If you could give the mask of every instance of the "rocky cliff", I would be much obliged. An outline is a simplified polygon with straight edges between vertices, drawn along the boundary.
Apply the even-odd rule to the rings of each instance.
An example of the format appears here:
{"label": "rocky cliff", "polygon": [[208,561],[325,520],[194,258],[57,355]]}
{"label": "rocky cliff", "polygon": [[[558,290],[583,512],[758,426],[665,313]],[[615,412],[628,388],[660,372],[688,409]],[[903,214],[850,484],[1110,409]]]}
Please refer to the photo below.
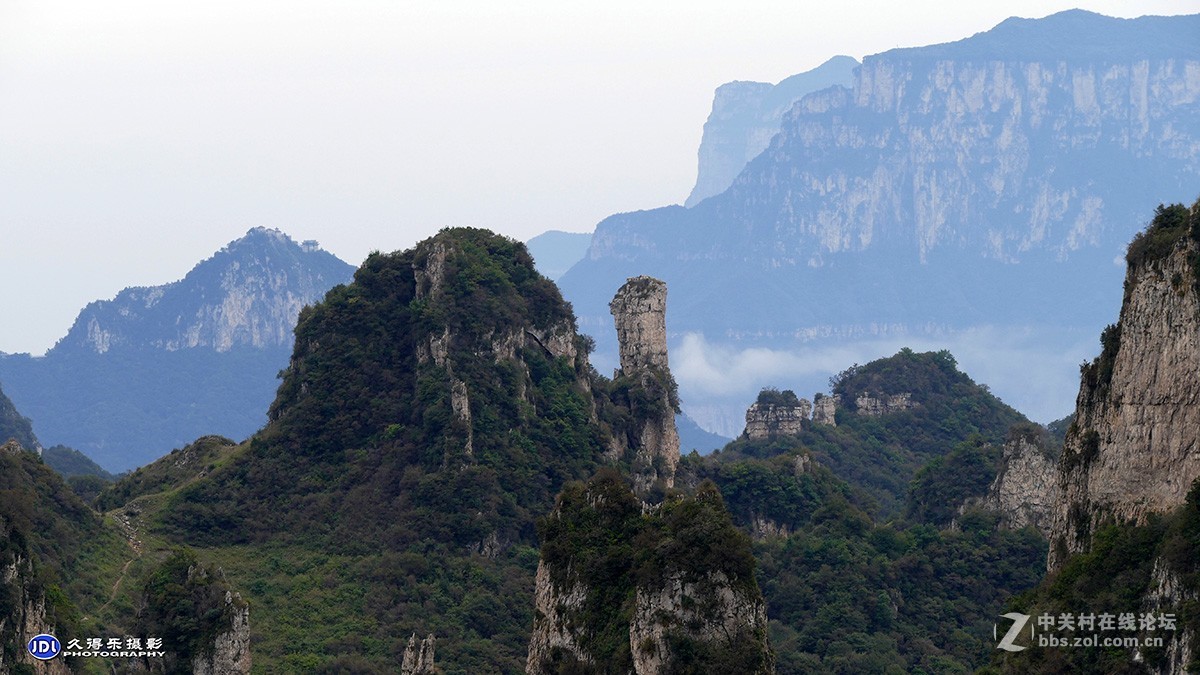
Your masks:
{"label": "rocky cliff", "polygon": [[[0,597],[4,600],[0,610],[0,641],[5,646],[0,652],[0,672],[26,672],[41,675],[65,675],[71,672],[64,660],[39,661],[31,656],[25,647],[27,641],[34,636],[44,633],[55,634],[55,625],[47,615],[47,601],[44,585],[37,579],[26,542],[6,517],[0,515],[0,526],[5,529],[0,535]],[[0,452],[25,452],[6,445]]]}
{"label": "rocky cliff", "polygon": [[774,657],[768,644],[765,607],[753,574],[754,564],[748,539],[735,529],[714,484],[702,483],[693,497],[674,495],[657,507],[644,507],[616,472],[606,469],[585,485],[576,483],[566,486],[550,516],[541,524],[542,552],[535,592],[536,613],[526,668],[527,673],[588,672],[654,674],[685,671],[764,673],[774,672]]}
{"label": "rocky cliff", "polygon": [[751,440],[761,440],[780,435],[796,435],[802,430],[802,423],[809,420],[812,405],[808,400],[799,398],[790,390],[781,392],[777,390],[765,389],[759,395],[757,399],[746,412],[746,425],[742,437]]}
{"label": "rocky cliff", "polygon": [[908,392],[902,392],[888,396],[874,396],[867,394],[862,394],[855,399],[855,409],[858,414],[875,417],[910,410],[918,405],[912,400],[912,394]]}
{"label": "rocky cliff", "polygon": [[177,551],[163,562],[146,583],[137,625],[142,634],[160,636],[169,648],[167,656],[153,658],[143,657],[141,667],[152,672],[191,672],[195,675],[246,675],[251,669],[249,606],[230,586],[222,569],[201,564],[190,551]]}
{"label": "rocky cliff", "polygon": [[1124,296],[1119,321],[1102,333],[1102,354],[1083,368],[1074,421],[1066,436],[1057,480],[1063,492],[1054,512],[1049,567],[1056,570],[1068,555],[1089,549],[1092,533],[1103,523],[1117,521],[1143,522],[1148,514],[1165,512],[1183,503],[1192,483],[1200,474],[1199,430],[1200,426],[1200,265],[1200,203],[1190,209],[1180,206],[1160,207],[1152,224],[1130,244]]}
{"label": "rocky cliff", "polygon": [[192,671],[194,675],[238,675],[251,673],[251,666],[249,608],[239,595],[226,590],[223,607],[221,611],[227,622],[212,640],[211,651],[206,649],[192,658]]}
{"label": "rocky cliff", "polygon": [[632,423],[623,439],[618,437],[612,451],[614,455],[628,457],[632,468],[635,492],[644,498],[655,488],[673,487],[675,471],[679,460],[679,438],[674,419],[679,407],[675,382],[669,371],[665,322],[667,286],[664,282],[650,277],[640,276],[629,279],[618,291],[609,306],[614,320],[619,344],[620,368],[614,375],[614,384],[629,391],[629,405]]}
{"label": "rocky cliff", "polygon": [[697,181],[684,206],[689,207],[728,188],[747,163],[767,148],[772,138],[778,133],[783,116],[794,103],[807,94],[836,85],[850,87],[853,81],[853,71],[860,63],[849,56],[835,56],[815,69],[789,77],[775,85],[758,82],[735,81],[719,86],[715,93],[711,112],[704,126],[700,148]]}
{"label": "rocky cliff", "polygon": [[1049,436],[1041,428],[1022,424],[1011,431],[1003,447],[999,470],[986,495],[978,502],[980,506],[999,512],[1005,525],[1014,529],[1032,526],[1049,539],[1054,510],[1060,499],[1060,490],[1057,479],[1057,453]]}
{"label": "rocky cliff", "polygon": [[[851,88],[835,87],[809,94],[792,106],[768,147],[747,164],[727,190],[687,208],[676,206],[613,215],[598,224],[588,256],[561,278],[561,286],[588,331],[605,320],[603,292],[633,272],[654,275],[672,287],[672,334],[695,332],[736,346],[795,347],[796,341],[823,342],[945,334],[978,326],[1019,326],[1046,331],[1045,350],[1058,354],[1071,343],[1052,330],[1092,331],[1110,317],[1120,274],[1110,261],[1132,234],[1147,205],[1189,198],[1200,174],[1200,16],[1114,19],[1074,10],[1036,20],[1013,20],[956,43],[887,52],[866,57]],[[702,402],[687,391],[690,405]]]}
{"label": "rocky cliff", "polygon": [[414,632],[410,637],[402,658],[400,671],[401,675],[434,675],[440,672],[435,668],[434,657],[435,638],[433,634],[429,634],[426,638],[420,640]]}
{"label": "rocky cliff", "polygon": [[838,400],[836,396],[827,396],[823,394],[819,394],[814,397],[813,406],[813,422],[817,424],[824,424],[832,426],[836,426],[836,411],[838,407]]}

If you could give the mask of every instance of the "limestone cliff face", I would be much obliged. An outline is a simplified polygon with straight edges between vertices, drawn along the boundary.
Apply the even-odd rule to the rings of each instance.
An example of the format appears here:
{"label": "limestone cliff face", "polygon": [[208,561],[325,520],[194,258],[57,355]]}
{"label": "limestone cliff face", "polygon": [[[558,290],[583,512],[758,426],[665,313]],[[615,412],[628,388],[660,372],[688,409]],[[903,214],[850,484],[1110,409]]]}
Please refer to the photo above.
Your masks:
{"label": "limestone cliff face", "polygon": [[624,441],[625,447],[617,447],[614,454],[631,455],[635,492],[644,497],[656,485],[666,488],[672,487],[679,458],[679,437],[675,422],[678,405],[675,384],[668,367],[665,320],[667,287],[663,281],[640,275],[630,279],[620,288],[610,304],[610,311],[614,319],[619,344],[620,368],[613,379],[628,378],[639,391],[632,402],[633,428]]}
{"label": "limestone cliff face", "polygon": [[[808,94],[789,109],[767,148],[750,161],[727,189],[688,208],[676,206],[613,215],[598,224],[588,256],[562,277],[561,286],[585,325],[603,319],[601,290],[632,273],[651,274],[671,284],[674,301],[673,332],[697,332],[775,348],[802,340],[857,339],[939,333],[982,325],[1045,323],[1076,327],[1095,325],[1108,311],[1094,293],[1115,281],[1111,252],[1124,245],[1148,204],[1189,198],[1200,174],[1200,20],[1195,16],[1121,20],[1076,10],[1034,20],[1011,19],[988,31],[955,43],[892,51],[865,57],[851,87],[834,87]],[[1058,302],[1043,291],[1051,284],[1084,301]]]}
{"label": "limestone cliff face", "polygon": [[239,594],[226,591],[224,602],[223,616],[227,618],[227,625],[213,639],[210,651],[206,649],[195,655],[192,661],[192,671],[194,675],[225,675],[248,674],[251,669],[250,634],[249,623],[249,608]]}
{"label": "limestone cliff face", "polygon": [[[681,658],[673,644],[679,644],[682,633],[689,642],[734,649],[738,640],[753,639],[765,642],[767,623],[765,604],[757,590],[739,589],[718,571],[697,580],[678,574],[668,575],[660,584],[646,588],[638,587],[630,634],[630,648],[633,654],[634,672],[640,675],[656,675],[672,672],[671,665]],[[753,664],[747,662],[747,672],[756,672]],[[757,672],[772,672],[771,668],[761,668]]]}
{"label": "limestone cliff face", "polygon": [[535,618],[526,667],[526,673],[584,672],[666,674],[686,665],[694,672],[773,673],[775,659],[768,644],[765,606],[754,576],[749,540],[734,527],[714,485],[702,483],[691,498],[676,495],[655,506],[647,506],[633,494],[616,471],[604,470],[586,484],[567,484],[553,512],[539,528],[544,538],[535,591]]}
{"label": "limestone cliff face", "polygon": [[1063,492],[1054,512],[1049,568],[1056,569],[1067,555],[1086,550],[1097,525],[1114,520],[1143,521],[1149,513],[1164,512],[1182,503],[1192,483],[1200,474],[1200,324],[1200,303],[1195,286],[1197,242],[1187,236],[1178,238],[1168,251],[1130,262],[1119,323],[1104,332],[1104,353],[1084,371],[1077,401],[1075,422],[1067,433],[1057,479]]}
{"label": "limestone cliff face", "polygon": [[999,512],[1005,525],[1014,529],[1031,526],[1049,538],[1054,509],[1060,500],[1060,491],[1057,480],[1057,464],[1048,435],[1033,428],[1013,431],[1004,444],[1000,468],[986,495],[978,502],[982,506]]}
{"label": "limestone cliff face", "polygon": [[578,635],[583,628],[576,623],[590,591],[577,578],[557,589],[551,581],[550,571],[544,560],[540,560],[536,573],[534,597],[535,607],[535,622],[528,651],[526,673],[543,673],[549,664],[563,660],[565,655],[575,662],[587,666],[595,666],[595,660],[579,642]]}
{"label": "limestone cliff face", "polygon": [[79,315],[70,331],[51,352],[78,351],[104,353],[119,347],[148,348],[169,351],[198,348],[226,352],[237,347],[289,347],[300,309],[321,299],[331,286],[349,281],[354,268],[324,251],[314,242],[296,243],[280,231],[259,227],[252,230],[195,267],[182,280],[161,286],[127,288],[112,300],[92,302]]}
{"label": "limestone cliff face", "polygon": [[911,393],[906,392],[887,396],[872,396],[868,394],[863,394],[855,399],[856,413],[867,416],[880,416],[912,409],[918,405],[913,401]]}
{"label": "limestone cliff face", "polygon": [[434,635],[430,634],[424,639],[419,639],[414,632],[410,637],[403,656],[400,671],[401,675],[433,675],[438,672],[435,667],[434,660],[434,652],[435,640]]}
{"label": "limestone cliff face", "polygon": [[780,435],[794,435],[800,433],[802,422],[809,419],[811,408],[809,401],[805,399],[799,399],[795,405],[784,405],[756,402],[747,410],[744,437],[751,440],[761,440]]}
{"label": "limestone cliff face", "polygon": [[610,310],[614,319],[618,338],[621,373],[628,374],[652,368],[666,369],[668,365],[665,322],[667,289],[665,282],[644,275],[630,279],[620,288],[610,304]]}
{"label": "limestone cliff face", "polygon": [[0,550],[0,589],[10,601],[7,607],[7,614],[0,617],[0,639],[6,645],[14,645],[15,659],[6,661],[7,650],[0,651],[0,672],[15,672],[16,667],[23,666],[38,675],[66,675],[71,672],[62,658],[46,661],[40,661],[30,656],[25,648],[26,642],[34,636],[44,633],[55,634],[54,626],[47,620],[46,599],[44,589],[36,582],[31,562],[20,538],[14,533],[10,533],[4,550]]}
{"label": "limestone cliff face", "polygon": [[814,399],[813,418],[813,422],[817,424],[823,424],[831,426],[836,426],[836,412],[838,405],[838,400],[836,396],[820,395]]}
{"label": "limestone cliff face", "polygon": [[849,56],[836,56],[815,69],[792,76],[774,85],[758,82],[735,81],[722,85],[715,92],[711,112],[704,126],[702,141],[698,152],[699,162],[697,181],[684,206],[689,207],[728,188],[747,163],[767,148],[772,138],[779,130],[782,117],[795,102],[809,93],[835,85],[850,86],[853,80],[853,71],[860,64]]}
{"label": "limestone cliff face", "polygon": [[[1159,557],[1154,563],[1148,592],[1143,600],[1142,611],[1156,614],[1175,613],[1187,603],[1195,602],[1197,598],[1195,591],[1188,591],[1179,574],[1172,570],[1165,559]],[[1176,632],[1164,642],[1165,657],[1156,671],[1164,675],[1170,675],[1188,672],[1187,667],[1193,660],[1195,652],[1195,632],[1189,629],[1184,629]]]}

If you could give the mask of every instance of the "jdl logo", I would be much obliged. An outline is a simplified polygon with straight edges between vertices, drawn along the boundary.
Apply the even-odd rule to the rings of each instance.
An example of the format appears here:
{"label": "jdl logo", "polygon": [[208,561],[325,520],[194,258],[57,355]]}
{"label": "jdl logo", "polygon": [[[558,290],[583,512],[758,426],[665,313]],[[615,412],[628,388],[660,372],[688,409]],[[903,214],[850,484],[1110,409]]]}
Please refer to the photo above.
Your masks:
{"label": "jdl logo", "polygon": [[30,655],[39,660],[48,660],[53,658],[61,652],[61,645],[58,639],[52,635],[46,634],[39,634],[31,639],[28,643],[27,647]]}

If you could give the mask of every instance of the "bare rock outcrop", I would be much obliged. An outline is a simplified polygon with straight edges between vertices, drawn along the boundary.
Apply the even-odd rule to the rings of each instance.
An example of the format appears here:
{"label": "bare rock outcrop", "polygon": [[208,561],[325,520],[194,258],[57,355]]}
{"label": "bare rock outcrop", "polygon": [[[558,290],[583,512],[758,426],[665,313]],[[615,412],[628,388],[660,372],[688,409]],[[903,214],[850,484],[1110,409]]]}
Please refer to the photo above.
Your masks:
{"label": "bare rock outcrop", "polygon": [[240,594],[226,591],[224,615],[228,618],[227,629],[218,633],[213,640],[211,651],[203,651],[192,658],[192,671],[194,675],[224,675],[247,674],[251,669],[250,635],[249,622],[249,607],[242,599]]}
{"label": "bare rock outcrop", "polygon": [[[686,644],[716,645],[718,649],[737,650],[742,640],[760,641],[765,644],[767,627],[765,604],[756,589],[751,592],[735,585],[721,573],[714,572],[699,580],[688,579],[680,574],[668,575],[659,586],[648,588],[638,588],[633,617],[630,628],[630,648],[633,655],[634,672],[640,675],[656,675],[672,672],[671,667],[680,657],[672,645],[682,642]],[[773,672],[768,664],[741,663],[746,672]]]}
{"label": "bare rock outcrop", "polygon": [[[0,616],[0,637],[6,645],[13,645],[12,656],[7,658],[10,650],[0,650],[0,673],[16,672],[21,665],[37,675],[68,675],[71,671],[60,657],[46,662],[34,659],[24,647],[29,638],[44,633],[54,634],[54,627],[48,620],[45,590],[35,579],[35,574],[22,539],[16,532],[10,532],[6,546],[0,552],[0,590],[11,602],[7,615]],[[5,452],[17,444],[11,442],[4,447]],[[0,524],[7,526],[1,519]]]}
{"label": "bare rock outcrop", "polygon": [[756,402],[747,410],[744,437],[751,440],[763,440],[773,436],[796,435],[801,431],[802,423],[808,421],[812,405],[805,399],[797,399],[794,404],[783,404]]}
{"label": "bare rock outcrop", "polygon": [[914,408],[918,405],[912,398],[911,393],[906,392],[887,396],[873,396],[864,393],[855,399],[855,405],[858,414],[869,416],[879,416],[907,410]]}
{"label": "bare rock outcrop", "polygon": [[986,495],[978,502],[980,506],[1000,512],[1004,525],[1016,529],[1030,525],[1048,537],[1050,532],[1054,509],[1060,498],[1060,491],[1057,480],[1057,459],[1051,447],[1051,441],[1045,432],[1035,427],[1018,427],[1011,432],[1004,445],[1000,468]]}
{"label": "bare rock outcrop", "polygon": [[836,427],[836,413],[838,400],[836,396],[831,396],[818,394],[814,397],[813,406],[813,415],[812,419],[815,424],[823,424]]}
{"label": "bare rock outcrop", "polygon": [[620,367],[613,379],[628,378],[640,393],[630,401],[633,424],[623,443],[618,439],[613,455],[630,457],[635,493],[644,498],[656,487],[673,488],[676,468],[679,460],[679,438],[674,416],[678,411],[678,401],[675,383],[668,366],[665,320],[667,287],[664,281],[645,276],[629,278],[618,291],[610,305],[619,341]]}
{"label": "bare rock outcrop", "polygon": [[563,659],[565,655],[579,664],[594,665],[594,659],[579,642],[577,633],[581,628],[574,623],[575,616],[581,611],[588,596],[588,589],[577,580],[557,589],[552,582],[549,569],[544,560],[539,562],[535,578],[535,622],[528,651],[526,673],[543,673],[546,665]]}
{"label": "bare rock outcrop", "polygon": [[404,675],[434,675],[439,672],[436,668],[434,662],[434,656],[435,638],[433,634],[429,634],[426,638],[420,640],[414,632],[410,637],[402,658],[400,673]]}
{"label": "bare rock outcrop", "polygon": [[768,642],[765,606],[754,576],[749,539],[735,528],[713,483],[701,483],[693,496],[673,495],[659,504],[649,506],[636,497],[616,470],[604,469],[587,483],[568,483],[543,526],[542,552],[535,584],[535,617],[526,666],[526,673],[591,672],[653,674],[676,672],[685,665],[693,672],[773,673],[774,657]]}
{"label": "bare rock outcrop", "polygon": [[[1167,561],[1161,557],[1155,560],[1151,575],[1149,592],[1144,596],[1142,611],[1155,615],[1174,614],[1187,603],[1194,603],[1198,597],[1194,591],[1189,591],[1178,573],[1171,569]],[[1164,654],[1156,671],[1164,675],[1187,672],[1187,666],[1192,663],[1195,652],[1195,633],[1191,630],[1179,630],[1163,643]],[[1140,654],[1135,654],[1136,661]]]}
{"label": "bare rock outcrop", "polygon": [[1120,321],[1103,332],[1103,354],[1083,368],[1075,418],[1066,436],[1058,473],[1062,496],[1055,508],[1048,567],[1056,570],[1070,554],[1087,551],[1097,526],[1114,521],[1143,522],[1148,514],[1165,512],[1183,503],[1191,484],[1200,474],[1200,298],[1197,294],[1196,260],[1200,247],[1192,236],[1186,236],[1188,220],[1200,222],[1197,208],[1172,207],[1175,220],[1184,219],[1169,232],[1161,210],[1149,230],[1131,244]]}

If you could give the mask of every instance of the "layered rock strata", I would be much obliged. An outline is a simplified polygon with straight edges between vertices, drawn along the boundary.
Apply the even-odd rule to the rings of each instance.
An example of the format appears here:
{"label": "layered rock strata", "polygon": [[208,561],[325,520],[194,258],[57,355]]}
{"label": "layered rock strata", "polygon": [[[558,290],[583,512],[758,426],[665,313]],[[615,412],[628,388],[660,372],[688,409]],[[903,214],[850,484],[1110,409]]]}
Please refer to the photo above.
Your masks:
{"label": "layered rock strata", "polygon": [[[1103,333],[1103,354],[1084,368],[1075,419],[1066,436],[1057,479],[1063,493],[1055,508],[1048,567],[1056,570],[1069,555],[1087,550],[1097,526],[1114,521],[1143,522],[1149,513],[1162,513],[1183,503],[1193,481],[1200,475],[1200,332],[1200,298],[1197,294],[1197,260],[1200,248],[1192,237],[1180,237],[1162,254],[1129,261],[1119,322]],[[1197,221],[1197,208],[1191,208],[1191,219]],[[1146,236],[1163,236],[1152,228]]]}
{"label": "layered rock strata", "polygon": [[626,436],[625,447],[616,448],[614,453],[630,457],[635,492],[642,497],[648,496],[655,487],[673,488],[676,468],[679,460],[679,437],[675,422],[678,404],[675,382],[669,371],[665,323],[667,287],[663,281],[645,276],[629,278],[610,303],[610,311],[614,319],[619,343],[620,368],[614,375],[614,380],[628,379],[640,392],[631,402],[631,412],[634,426]]}

